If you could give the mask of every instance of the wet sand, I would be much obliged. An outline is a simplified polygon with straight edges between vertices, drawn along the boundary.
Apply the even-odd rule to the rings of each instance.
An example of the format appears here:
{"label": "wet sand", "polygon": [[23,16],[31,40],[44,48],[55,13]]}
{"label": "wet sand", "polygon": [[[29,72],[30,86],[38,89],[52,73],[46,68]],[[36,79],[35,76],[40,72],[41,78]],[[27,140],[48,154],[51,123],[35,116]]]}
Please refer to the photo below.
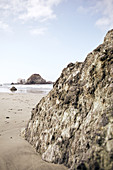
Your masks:
{"label": "wet sand", "polygon": [[34,148],[26,141],[20,136],[20,133],[21,129],[25,127],[30,117],[32,108],[35,107],[35,106],[44,95],[45,94],[23,93],[0,93],[0,170],[66,170],[67,168],[62,165],[57,165],[45,162],[41,159],[41,156],[37,153],[36,153]]}

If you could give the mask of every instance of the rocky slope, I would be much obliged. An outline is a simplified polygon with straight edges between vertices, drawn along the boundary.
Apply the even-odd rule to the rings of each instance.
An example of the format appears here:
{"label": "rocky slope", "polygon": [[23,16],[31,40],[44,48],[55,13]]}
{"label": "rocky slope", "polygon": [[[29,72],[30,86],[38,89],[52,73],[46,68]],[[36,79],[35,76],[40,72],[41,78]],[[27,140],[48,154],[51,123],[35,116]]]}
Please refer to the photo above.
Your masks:
{"label": "rocky slope", "polygon": [[51,84],[53,82],[48,82],[44,79],[38,74],[34,74],[32,75],[27,79],[26,84]]}
{"label": "rocky slope", "polygon": [[113,30],[110,30],[104,39],[104,43],[100,45],[88,55],[83,63],[76,62],[75,64],[71,63],[63,70],[61,75],[55,83],[53,88],[50,93],[39,102],[36,107],[32,111],[31,119],[30,119],[24,132],[23,132],[25,139],[31,143],[42,156],[42,159],[49,162],[57,163],[66,165],[69,169],[73,170],[78,169],[84,170],[88,169],[93,170],[99,169],[104,170],[113,170]]}

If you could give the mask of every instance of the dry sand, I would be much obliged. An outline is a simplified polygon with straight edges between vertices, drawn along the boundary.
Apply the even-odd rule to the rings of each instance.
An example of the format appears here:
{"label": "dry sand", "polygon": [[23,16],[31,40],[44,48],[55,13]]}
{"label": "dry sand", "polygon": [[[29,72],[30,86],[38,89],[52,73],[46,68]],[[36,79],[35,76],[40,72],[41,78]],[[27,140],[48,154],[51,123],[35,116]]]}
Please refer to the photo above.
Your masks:
{"label": "dry sand", "polygon": [[61,165],[57,165],[45,162],[41,159],[41,157],[29,143],[23,139],[20,135],[21,128],[25,127],[30,117],[32,108],[35,107],[35,106],[44,95],[45,94],[39,94],[27,93],[21,94],[23,93],[0,93],[0,170],[64,170],[68,169]]}

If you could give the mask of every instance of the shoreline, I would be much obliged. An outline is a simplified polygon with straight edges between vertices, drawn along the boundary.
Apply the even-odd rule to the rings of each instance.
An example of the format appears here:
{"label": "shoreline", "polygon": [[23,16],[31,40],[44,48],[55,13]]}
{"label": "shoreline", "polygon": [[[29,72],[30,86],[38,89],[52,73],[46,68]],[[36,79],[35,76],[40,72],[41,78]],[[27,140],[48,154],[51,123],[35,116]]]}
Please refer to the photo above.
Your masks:
{"label": "shoreline", "polygon": [[62,165],[57,165],[45,162],[41,159],[41,157],[29,143],[20,136],[21,129],[26,127],[27,123],[30,118],[31,114],[31,111],[41,99],[41,98],[45,96],[47,94],[23,93],[0,93],[0,144],[0,170],[23,170],[27,169],[32,170],[66,170],[67,168]]}
{"label": "shoreline", "polygon": [[[15,85],[7,85],[9,84],[0,86],[0,93],[35,93],[39,94],[40,93],[45,93],[43,94],[47,93],[46,94],[53,88],[53,85],[51,84],[44,84],[30,85],[19,85],[21,84]],[[14,86],[17,90],[17,91],[12,92],[10,89]]]}

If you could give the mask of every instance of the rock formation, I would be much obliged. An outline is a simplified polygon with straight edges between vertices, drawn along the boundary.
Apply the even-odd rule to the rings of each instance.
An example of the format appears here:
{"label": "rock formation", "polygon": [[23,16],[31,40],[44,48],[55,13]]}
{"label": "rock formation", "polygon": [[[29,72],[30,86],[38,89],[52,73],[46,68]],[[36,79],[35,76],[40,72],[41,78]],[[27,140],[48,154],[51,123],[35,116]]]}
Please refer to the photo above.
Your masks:
{"label": "rock formation", "polygon": [[17,88],[13,86],[9,89],[13,92],[13,91],[17,91]]}
{"label": "rock formation", "polygon": [[105,38],[103,44],[100,45],[88,55],[83,63],[77,62],[75,64],[71,63],[63,70],[61,75],[55,83],[53,88],[46,97],[42,98],[42,99],[32,111],[31,117],[24,132],[23,132],[25,139],[31,143],[42,156],[42,159],[46,161],[56,163],[63,164],[72,170],[100,170],[113,170],[113,29],[107,33]]}
{"label": "rock formation", "polygon": [[46,80],[42,78],[39,74],[34,74],[30,76],[27,80],[26,84],[46,84]]}

